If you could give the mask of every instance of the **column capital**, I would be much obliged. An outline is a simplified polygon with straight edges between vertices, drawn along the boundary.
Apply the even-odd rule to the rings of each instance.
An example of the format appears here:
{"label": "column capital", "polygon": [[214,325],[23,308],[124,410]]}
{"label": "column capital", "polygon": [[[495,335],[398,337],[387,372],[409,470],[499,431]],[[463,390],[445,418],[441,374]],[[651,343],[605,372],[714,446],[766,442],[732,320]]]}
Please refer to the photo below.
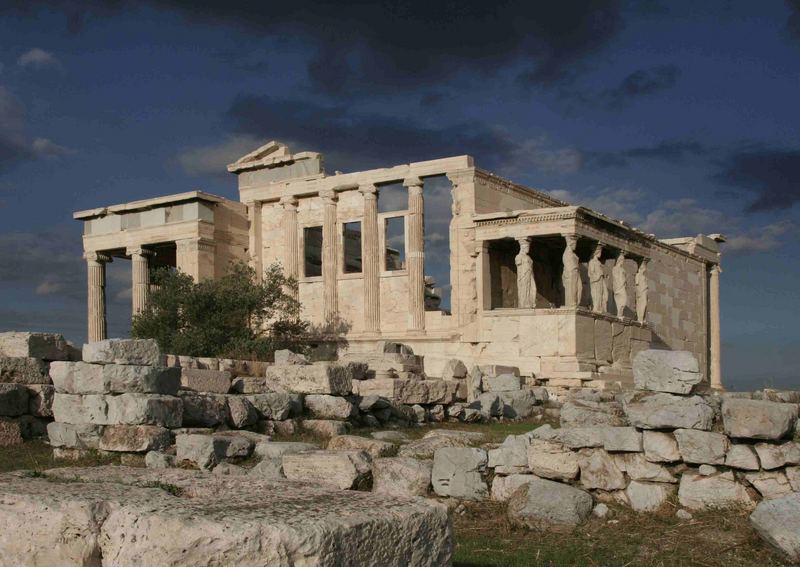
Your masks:
{"label": "column capital", "polygon": [[721,274],[723,270],[722,269],[720,264],[711,264],[709,267],[709,272],[713,274],[717,275]]}
{"label": "column capital", "polygon": [[377,198],[378,193],[378,189],[376,185],[371,183],[369,184],[363,184],[359,186],[358,191],[363,195],[365,199]]}
{"label": "column capital", "polygon": [[155,253],[151,250],[146,249],[140,246],[136,246],[132,247],[126,247],[126,256],[150,256]]}
{"label": "column capital", "polygon": [[285,196],[280,198],[279,203],[285,210],[297,210],[298,200],[295,196]]}
{"label": "column capital", "polygon": [[418,188],[421,190],[423,186],[423,182],[420,178],[415,176],[415,177],[404,178],[403,185],[409,188],[409,189],[414,188]]}
{"label": "column capital", "polygon": [[334,190],[328,189],[319,191],[319,196],[325,204],[335,204],[338,198]]}
{"label": "column capital", "polygon": [[87,262],[99,264],[105,263],[109,263],[113,261],[111,256],[100,252],[94,251],[90,251],[88,252],[84,252],[83,257]]}

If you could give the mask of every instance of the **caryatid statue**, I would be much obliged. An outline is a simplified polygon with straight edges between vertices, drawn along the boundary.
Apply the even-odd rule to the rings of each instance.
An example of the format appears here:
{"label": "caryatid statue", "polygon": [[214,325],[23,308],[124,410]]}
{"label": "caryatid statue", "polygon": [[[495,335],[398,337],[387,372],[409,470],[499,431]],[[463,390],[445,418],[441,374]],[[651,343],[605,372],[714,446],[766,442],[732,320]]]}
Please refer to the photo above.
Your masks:
{"label": "caryatid statue", "polygon": [[562,277],[562,282],[564,290],[564,307],[575,307],[579,304],[582,287],[580,281],[579,265],[580,261],[575,251],[578,239],[576,235],[565,235],[566,244],[562,259],[563,266]]}
{"label": "caryatid statue", "polygon": [[518,255],[514,258],[517,269],[517,282],[518,308],[535,308],[537,291],[533,271],[533,261],[529,254],[530,248],[530,237],[517,238],[520,248]]}
{"label": "caryatid statue", "polygon": [[600,259],[603,251],[603,245],[598,243],[588,264],[588,271],[593,312],[605,312],[608,302],[608,289],[604,264]]}
{"label": "caryatid statue", "polygon": [[622,318],[628,303],[627,282],[627,276],[625,268],[625,261],[626,259],[624,251],[620,251],[617,257],[614,265],[612,269],[612,279],[613,293],[618,317]]}
{"label": "caryatid statue", "polygon": [[636,305],[637,319],[640,323],[645,321],[647,309],[648,283],[646,268],[649,259],[643,258],[639,264],[635,279]]}

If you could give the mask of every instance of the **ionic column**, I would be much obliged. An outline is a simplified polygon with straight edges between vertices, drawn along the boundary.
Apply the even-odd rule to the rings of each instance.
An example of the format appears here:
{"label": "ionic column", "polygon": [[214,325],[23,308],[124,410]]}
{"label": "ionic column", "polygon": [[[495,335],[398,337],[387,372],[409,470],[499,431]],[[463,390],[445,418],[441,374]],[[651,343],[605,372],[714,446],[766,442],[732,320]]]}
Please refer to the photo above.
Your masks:
{"label": "ionic column", "polygon": [[126,254],[130,256],[132,261],[132,314],[135,316],[140,314],[145,310],[150,290],[150,281],[148,256],[153,253],[140,247],[126,249]]}
{"label": "ionic column", "polygon": [[263,277],[263,238],[262,233],[263,229],[262,220],[262,214],[263,204],[260,200],[248,204],[248,208],[250,220],[249,241],[249,253],[252,267],[256,273],[257,280],[260,281]]}
{"label": "ionic column", "polygon": [[409,330],[422,332],[425,328],[424,293],[425,289],[424,278],[424,216],[423,183],[421,179],[415,177],[404,180],[404,184],[408,189],[409,194],[408,201],[408,250],[407,254],[408,270],[409,314]]}
{"label": "ionic column", "polygon": [[377,188],[372,184],[359,187],[364,200],[362,235],[362,250],[364,285],[364,332],[369,333],[380,333],[380,274],[378,221]]}
{"label": "ionic column", "polygon": [[338,298],[337,281],[338,275],[337,248],[337,198],[334,191],[326,190],[319,193],[324,205],[323,230],[322,270],[323,284],[323,301],[325,321],[330,324],[335,322],[338,311]]}
{"label": "ionic column", "polygon": [[286,276],[297,280],[299,275],[299,251],[298,230],[297,207],[298,202],[296,198],[291,196],[280,198],[280,203],[284,210],[283,215],[284,247],[284,272]]}
{"label": "ionic column", "polygon": [[710,333],[710,384],[713,389],[722,389],[721,360],[720,314],[719,276],[721,272],[720,266],[716,264],[710,267],[709,276],[709,283]]}
{"label": "ionic column", "polygon": [[95,252],[88,252],[83,255],[87,263],[88,296],[87,300],[88,314],[88,333],[87,338],[88,342],[95,342],[107,339],[105,290],[105,264],[111,261],[111,257]]}

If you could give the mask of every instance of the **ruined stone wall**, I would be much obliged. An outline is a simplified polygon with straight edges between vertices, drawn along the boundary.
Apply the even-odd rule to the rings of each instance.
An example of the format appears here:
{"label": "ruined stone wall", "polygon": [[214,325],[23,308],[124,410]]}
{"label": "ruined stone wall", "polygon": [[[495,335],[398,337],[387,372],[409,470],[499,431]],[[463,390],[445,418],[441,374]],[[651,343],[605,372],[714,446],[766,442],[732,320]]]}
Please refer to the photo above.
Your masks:
{"label": "ruined stone wall", "polygon": [[648,266],[648,304],[646,320],[653,328],[653,340],[655,345],[661,344],[673,350],[688,350],[696,356],[703,369],[707,368],[708,353],[707,314],[707,293],[706,268],[703,262],[655,245],[652,249],[652,259]]}

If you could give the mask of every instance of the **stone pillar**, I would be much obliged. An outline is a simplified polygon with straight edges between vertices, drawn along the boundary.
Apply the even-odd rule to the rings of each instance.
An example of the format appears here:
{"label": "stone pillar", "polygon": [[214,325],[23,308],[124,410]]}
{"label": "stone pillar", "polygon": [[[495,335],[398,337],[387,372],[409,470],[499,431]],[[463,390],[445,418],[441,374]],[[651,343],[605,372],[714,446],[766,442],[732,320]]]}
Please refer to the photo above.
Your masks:
{"label": "stone pillar", "polygon": [[337,287],[338,283],[337,224],[337,198],[335,192],[330,189],[319,193],[324,204],[322,258],[324,320],[328,324],[335,323],[338,313],[338,292]]}
{"label": "stone pillar", "polygon": [[377,335],[380,331],[380,264],[378,224],[377,189],[372,183],[359,188],[364,200],[362,235],[362,249],[364,284],[364,332]]}
{"label": "stone pillar", "polygon": [[533,261],[529,253],[530,252],[532,237],[517,237],[516,239],[519,245],[519,251],[515,258],[515,262],[517,271],[517,308],[532,309],[536,307],[537,290],[534,276],[533,265]]}
{"label": "stone pillar", "polygon": [[105,290],[105,264],[111,261],[111,257],[95,252],[86,252],[83,257],[87,262],[88,298],[87,302],[88,310],[88,329],[87,342],[95,342],[107,339]]}
{"label": "stone pillar", "polygon": [[719,276],[721,272],[720,266],[717,264],[711,266],[709,274],[710,343],[710,384],[713,389],[722,389],[721,358],[720,315]]}
{"label": "stone pillar", "polygon": [[126,254],[131,257],[132,265],[132,315],[136,316],[140,314],[145,310],[150,290],[150,283],[149,262],[148,257],[152,255],[152,251],[147,250],[140,247],[135,247],[126,249]]}
{"label": "stone pillar", "polygon": [[299,249],[298,230],[297,207],[298,202],[296,198],[291,196],[280,198],[280,203],[284,210],[283,217],[284,247],[284,272],[286,276],[297,280],[299,276],[299,259],[300,253]]}
{"label": "stone pillar", "polygon": [[248,209],[250,222],[249,239],[249,253],[252,268],[255,270],[258,281],[263,278],[263,236],[262,211],[263,205],[261,201],[256,201],[248,204]]}
{"label": "stone pillar", "polygon": [[573,234],[564,234],[565,249],[562,255],[562,285],[564,289],[564,299],[563,306],[570,308],[575,308],[580,304],[580,300],[582,289],[582,284],[580,274],[580,260],[576,253],[576,249],[578,240],[578,236]]}
{"label": "stone pillar", "polygon": [[196,282],[215,277],[215,242],[202,238],[189,238],[176,241],[176,268],[193,277]]}
{"label": "stone pillar", "polygon": [[408,188],[408,249],[407,253],[408,271],[409,317],[408,329],[411,331],[424,332],[425,326],[424,296],[425,289],[424,276],[424,214],[423,183],[421,179],[415,177],[406,179],[403,184]]}

